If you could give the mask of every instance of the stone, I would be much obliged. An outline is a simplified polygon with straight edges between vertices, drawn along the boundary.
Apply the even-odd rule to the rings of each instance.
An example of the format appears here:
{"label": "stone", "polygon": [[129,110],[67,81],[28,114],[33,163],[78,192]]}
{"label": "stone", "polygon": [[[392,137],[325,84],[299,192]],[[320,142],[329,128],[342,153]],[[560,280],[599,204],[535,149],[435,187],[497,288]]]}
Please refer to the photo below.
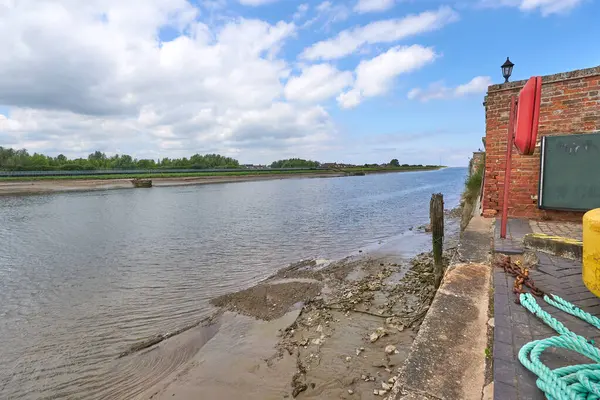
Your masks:
{"label": "stone", "polygon": [[350,362],[352,358],[348,356],[348,357],[345,358],[346,362]]}
{"label": "stone", "polygon": [[348,389],[348,394],[352,395],[354,392],[352,389]]}
{"label": "stone", "polygon": [[323,329],[321,324],[319,324],[316,329],[317,332],[322,332]]}
{"label": "stone", "polygon": [[397,351],[396,346],[392,345],[389,345],[385,347],[385,353],[389,355],[393,354]]}
{"label": "stone", "polygon": [[370,342],[372,343],[376,342],[379,338],[379,335],[375,332],[373,333],[371,333],[369,337]]}
{"label": "stone", "polygon": [[378,395],[380,396],[384,396],[387,392],[388,391],[381,389],[383,390],[378,390]]}
{"label": "stone", "polygon": [[384,390],[388,391],[392,388],[391,387],[388,383],[384,382],[382,382],[381,385]]}
{"label": "stone", "polygon": [[490,327],[494,328],[495,326],[495,321],[493,317],[489,319],[487,323]]}
{"label": "stone", "polygon": [[320,346],[323,342],[324,341],[320,338],[319,338],[312,340],[312,343],[318,346]]}

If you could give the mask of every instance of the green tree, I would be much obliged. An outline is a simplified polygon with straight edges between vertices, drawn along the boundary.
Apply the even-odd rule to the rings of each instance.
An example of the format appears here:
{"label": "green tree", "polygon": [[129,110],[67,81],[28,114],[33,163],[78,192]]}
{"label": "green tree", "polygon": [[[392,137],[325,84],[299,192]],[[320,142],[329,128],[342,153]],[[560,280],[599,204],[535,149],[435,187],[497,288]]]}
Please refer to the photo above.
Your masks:
{"label": "green tree", "polygon": [[317,168],[320,166],[320,162],[316,161],[300,159],[301,158],[293,158],[289,159],[275,161],[271,164],[271,168]]}
{"label": "green tree", "polygon": [[397,167],[401,166],[400,165],[398,159],[392,159],[389,164],[392,166]]}

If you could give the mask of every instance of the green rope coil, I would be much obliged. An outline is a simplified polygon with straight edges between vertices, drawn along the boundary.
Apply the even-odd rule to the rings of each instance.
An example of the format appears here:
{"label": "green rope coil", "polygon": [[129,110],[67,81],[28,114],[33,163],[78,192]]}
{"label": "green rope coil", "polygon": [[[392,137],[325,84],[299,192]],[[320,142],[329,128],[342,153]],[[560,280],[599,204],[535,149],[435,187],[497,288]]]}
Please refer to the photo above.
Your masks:
{"label": "green rope coil", "polygon": [[546,295],[544,296],[544,300],[548,303],[557,308],[563,311],[579,318],[600,329],[600,319],[582,310],[574,305],[563,299],[558,296],[551,294],[552,298]]}
{"label": "green rope coil", "polygon": [[[519,362],[538,377],[536,384],[539,389],[543,391],[549,400],[600,400],[600,350],[592,345],[583,337],[572,332],[563,324],[547,312],[542,309],[531,294],[525,293],[520,295],[520,303],[528,310],[561,335],[529,342],[521,348],[518,355]],[[577,352],[597,363],[595,364],[583,364],[566,366],[552,370],[540,361],[540,357],[547,348],[562,348]],[[600,320],[556,295],[548,296],[543,297],[547,303],[559,309],[577,317],[600,329]]]}

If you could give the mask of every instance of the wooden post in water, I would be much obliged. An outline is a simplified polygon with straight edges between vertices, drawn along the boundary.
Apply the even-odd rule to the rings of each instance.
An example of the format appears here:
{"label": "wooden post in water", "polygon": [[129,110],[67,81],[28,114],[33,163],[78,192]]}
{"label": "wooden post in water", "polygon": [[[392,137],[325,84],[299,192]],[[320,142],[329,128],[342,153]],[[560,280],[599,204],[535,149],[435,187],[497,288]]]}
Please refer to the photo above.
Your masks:
{"label": "wooden post in water", "polygon": [[443,248],[444,226],[444,211],[443,194],[440,193],[436,194],[432,194],[430,205],[430,217],[434,262],[434,282],[436,289],[439,287],[443,274],[443,262],[442,258]]}

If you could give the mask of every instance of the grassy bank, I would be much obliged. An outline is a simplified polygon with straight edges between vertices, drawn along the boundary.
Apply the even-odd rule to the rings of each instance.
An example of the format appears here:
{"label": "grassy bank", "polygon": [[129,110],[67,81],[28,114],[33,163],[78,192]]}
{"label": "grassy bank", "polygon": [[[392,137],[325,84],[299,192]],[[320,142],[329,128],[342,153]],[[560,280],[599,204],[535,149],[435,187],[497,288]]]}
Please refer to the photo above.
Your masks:
{"label": "grassy bank", "polygon": [[465,182],[465,186],[462,197],[464,202],[463,206],[461,222],[461,230],[465,229],[473,215],[473,211],[478,197],[480,196],[484,170],[485,170],[485,156],[477,167],[474,173],[468,176]]}
{"label": "grassy bank", "polygon": [[274,170],[257,170],[239,171],[209,172],[195,172],[175,173],[171,172],[167,173],[154,172],[135,174],[117,174],[95,175],[76,175],[54,176],[5,177],[0,177],[0,182],[7,181],[59,180],[101,180],[116,179],[155,178],[180,178],[232,176],[258,176],[262,175],[319,174],[333,174],[362,172],[367,173],[400,172],[430,170],[436,170],[442,167],[403,167],[391,168],[357,167],[332,170],[325,169],[289,170],[284,171]]}
{"label": "grassy bank", "polygon": [[476,172],[467,178],[465,182],[465,188],[463,196],[468,203],[474,203],[480,193],[481,186],[483,175],[484,166],[480,165]]}

